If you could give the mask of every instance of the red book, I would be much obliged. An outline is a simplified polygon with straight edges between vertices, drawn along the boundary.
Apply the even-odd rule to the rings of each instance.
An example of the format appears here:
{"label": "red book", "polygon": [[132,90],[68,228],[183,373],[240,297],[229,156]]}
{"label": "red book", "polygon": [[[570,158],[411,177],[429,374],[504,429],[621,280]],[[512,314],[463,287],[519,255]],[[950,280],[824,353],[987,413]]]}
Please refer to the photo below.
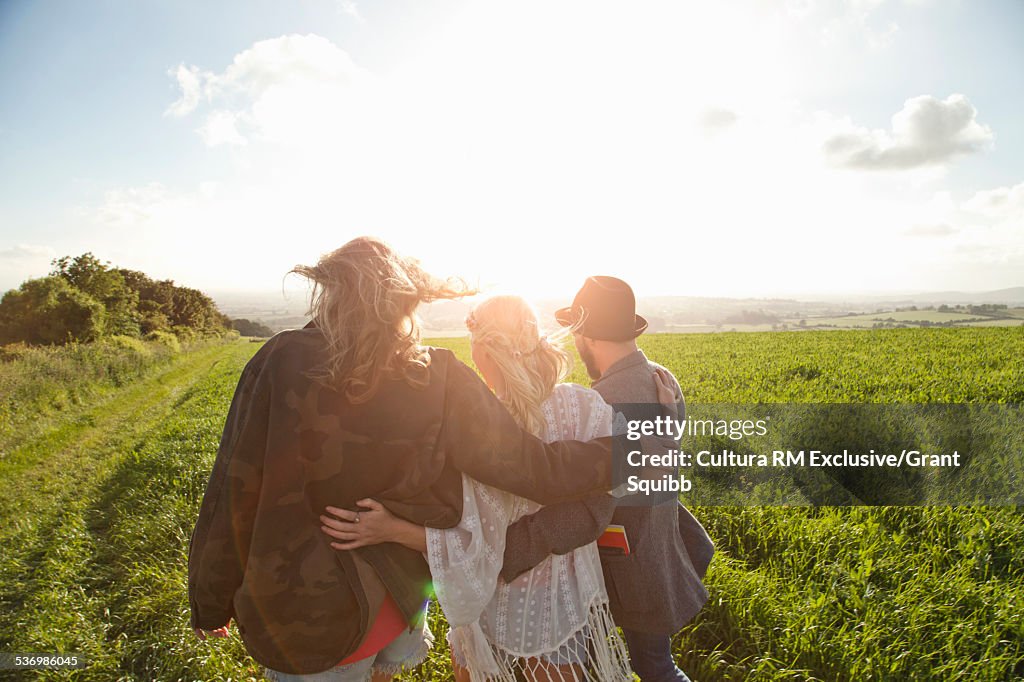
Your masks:
{"label": "red book", "polygon": [[630,554],[629,543],[624,526],[616,524],[608,526],[604,532],[597,540],[598,547],[606,553],[626,555]]}

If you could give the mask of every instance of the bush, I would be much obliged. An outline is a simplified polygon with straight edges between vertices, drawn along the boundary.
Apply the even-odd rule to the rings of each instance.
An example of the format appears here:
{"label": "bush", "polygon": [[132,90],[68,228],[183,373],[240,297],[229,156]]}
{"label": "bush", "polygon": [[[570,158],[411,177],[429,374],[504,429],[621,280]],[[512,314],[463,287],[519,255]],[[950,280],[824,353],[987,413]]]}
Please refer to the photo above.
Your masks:
{"label": "bush", "polygon": [[151,332],[146,335],[146,340],[159,344],[169,349],[175,353],[180,352],[181,346],[177,336],[169,332],[156,330]]}
{"label": "bush", "polygon": [[70,341],[88,342],[96,339],[103,333],[106,311],[103,305],[87,294],[75,288],[60,277],[47,277],[25,281],[17,290],[9,290],[0,301],[0,341],[39,344],[58,344]]}
{"label": "bush", "polygon": [[103,342],[116,349],[120,349],[134,353],[144,357],[148,357],[152,355],[152,350],[140,339],[128,336],[121,335],[117,335],[106,338]]}
{"label": "bush", "polygon": [[188,344],[196,340],[197,336],[197,330],[188,326],[180,325],[176,325],[171,328],[172,332],[180,342]]}
{"label": "bush", "polygon": [[[171,326],[170,319],[163,313],[158,310],[142,310],[140,313],[140,333],[147,334],[157,331],[166,332]],[[144,304],[152,304],[152,302],[144,301],[140,306]]]}
{"label": "bush", "polygon": [[12,362],[22,358],[30,351],[31,347],[23,342],[17,342],[0,346],[0,363],[8,362]]}

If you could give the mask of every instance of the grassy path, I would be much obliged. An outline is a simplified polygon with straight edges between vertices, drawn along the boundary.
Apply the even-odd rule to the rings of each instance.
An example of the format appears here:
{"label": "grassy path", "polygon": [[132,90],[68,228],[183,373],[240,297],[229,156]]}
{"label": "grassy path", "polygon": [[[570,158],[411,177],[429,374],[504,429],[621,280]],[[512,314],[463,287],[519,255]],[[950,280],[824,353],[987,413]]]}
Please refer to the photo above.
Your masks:
{"label": "grassy path", "polygon": [[[0,464],[0,547],[0,651],[78,652],[90,659],[90,669],[77,675],[83,679],[135,678],[122,664],[127,639],[121,626],[145,593],[159,595],[158,575],[125,583],[133,569],[152,558],[136,551],[122,555],[125,540],[159,542],[158,556],[187,551],[187,538],[181,530],[191,525],[144,529],[160,537],[143,538],[143,527],[154,523],[137,504],[146,454],[157,462],[167,453],[165,434],[189,420],[196,429],[186,438],[193,454],[209,460],[216,448],[223,408],[239,371],[259,346],[241,342],[207,347],[187,354],[64,420],[7,455]],[[212,404],[210,417],[204,422],[193,404],[212,389],[221,389]],[[201,489],[206,480],[188,482],[192,498]],[[118,612],[118,591],[134,596],[119,603],[126,611]],[[184,485],[185,480],[172,478],[161,483]],[[126,532],[123,526],[138,525],[137,532]],[[174,495],[164,499],[174,510]]]}

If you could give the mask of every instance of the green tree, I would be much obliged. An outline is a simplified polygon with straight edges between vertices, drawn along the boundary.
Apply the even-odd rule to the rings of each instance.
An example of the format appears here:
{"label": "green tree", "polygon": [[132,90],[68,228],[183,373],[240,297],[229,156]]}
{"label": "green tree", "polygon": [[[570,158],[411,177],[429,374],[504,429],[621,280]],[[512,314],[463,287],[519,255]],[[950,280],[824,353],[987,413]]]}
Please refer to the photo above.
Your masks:
{"label": "green tree", "polygon": [[231,322],[232,328],[238,331],[241,336],[252,337],[269,337],[274,335],[273,329],[258,321],[243,319],[233,319]]}
{"label": "green tree", "polygon": [[197,330],[205,331],[220,332],[230,328],[230,319],[219,311],[211,298],[205,294],[197,290],[185,287],[174,287],[172,311],[170,317],[172,325],[188,327]]}
{"label": "green tree", "polygon": [[141,271],[113,267],[88,252],[76,257],[66,256],[52,261],[52,271],[48,277],[24,282],[20,288],[5,294],[0,309],[0,341],[25,341],[31,343],[60,343],[70,340],[89,341],[105,334],[139,335],[171,331],[180,336],[220,334],[231,328],[231,320],[218,310],[212,299],[198,290],[175,286],[172,280],[154,280]]}
{"label": "green tree", "polygon": [[49,275],[61,277],[77,289],[103,304],[106,310],[106,333],[138,336],[140,332],[138,308],[138,294],[128,286],[121,272],[100,261],[92,253],[88,252],[73,258],[66,256],[52,262],[53,269]]}
{"label": "green tree", "polygon": [[175,287],[172,280],[153,280],[144,273],[129,269],[119,268],[115,271],[120,274],[129,288],[136,293],[138,300],[137,305],[140,329],[143,334],[148,334],[154,331],[169,331],[172,325],[171,318],[173,312]]}
{"label": "green tree", "polygon": [[136,294],[140,328],[143,333],[185,328],[192,330],[218,333],[231,328],[231,320],[220,312],[211,298],[197,290],[185,287],[176,286],[172,280],[154,280],[141,272],[125,269],[116,269],[128,287]]}
{"label": "green tree", "polygon": [[18,289],[8,291],[0,301],[0,337],[5,343],[20,341],[39,344],[57,344],[72,341],[90,342],[103,334],[106,311],[105,307],[94,298],[70,285],[66,280],[60,277],[52,276],[25,281]]}

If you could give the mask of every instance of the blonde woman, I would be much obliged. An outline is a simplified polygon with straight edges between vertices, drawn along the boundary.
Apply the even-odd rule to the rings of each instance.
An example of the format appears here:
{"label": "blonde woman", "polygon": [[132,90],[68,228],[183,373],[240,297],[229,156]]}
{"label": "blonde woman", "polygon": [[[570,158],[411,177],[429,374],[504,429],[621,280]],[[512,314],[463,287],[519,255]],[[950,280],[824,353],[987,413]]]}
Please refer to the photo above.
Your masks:
{"label": "blonde woman", "polygon": [[[426,528],[396,517],[374,500],[362,500],[359,514],[332,507],[329,511],[342,521],[325,516],[323,531],[342,542],[331,543],[336,549],[352,549],[385,542],[395,542],[426,553],[437,597],[451,627],[449,638],[457,680],[515,680],[517,672],[533,680],[632,680],[625,649],[612,621],[596,542],[562,555],[553,555],[507,584],[499,578],[507,527],[518,519],[539,510],[540,504],[483,484],[463,474],[464,504],[460,525],[447,529]],[[473,360],[486,382],[525,430],[548,442],[569,439],[585,441],[612,434],[613,412],[596,391],[564,382],[572,360],[557,342],[572,331],[566,329],[557,339],[540,334],[536,312],[520,297],[499,295],[480,303],[467,319]]]}

